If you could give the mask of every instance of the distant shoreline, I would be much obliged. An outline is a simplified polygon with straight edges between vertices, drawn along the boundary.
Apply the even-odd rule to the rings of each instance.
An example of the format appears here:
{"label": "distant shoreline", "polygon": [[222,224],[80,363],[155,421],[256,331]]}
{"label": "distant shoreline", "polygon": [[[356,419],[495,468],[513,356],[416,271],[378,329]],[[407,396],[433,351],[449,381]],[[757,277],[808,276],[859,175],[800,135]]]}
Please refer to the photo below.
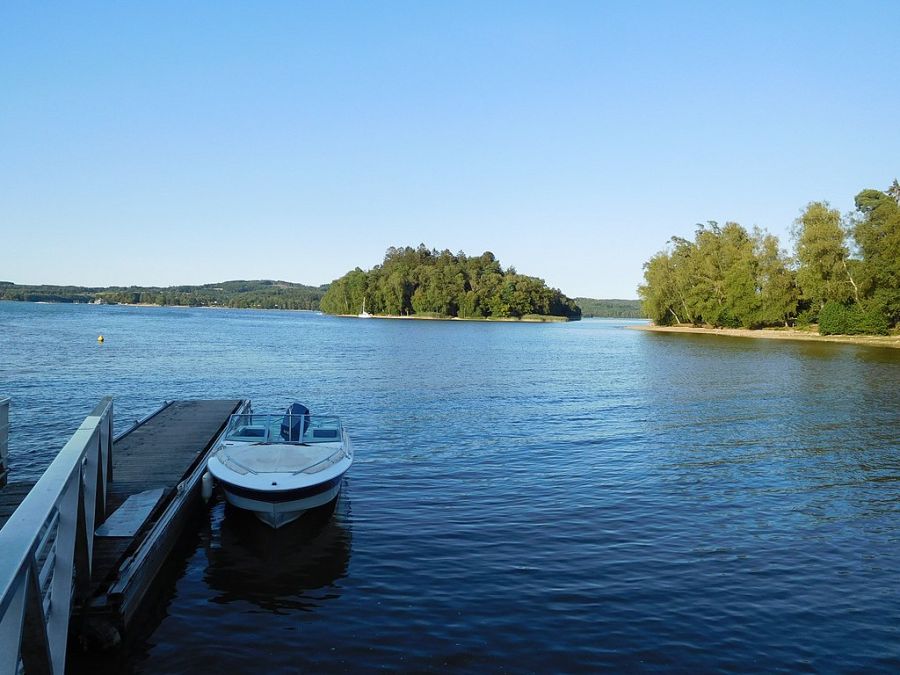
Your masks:
{"label": "distant shoreline", "polygon": [[[330,314],[311,309],[294,309],[271,307],[233,307],[225,305],[179,305],[171,304],[161,305],[153,303],[106,303],[96,304],[91,302],[83,303],[48,301],[19,301],[13,300],[8,302],[24,302],[32,304],[73,305],[117,307],[165,308],[188,309],[241,310],[268,311],[284,311],[314,313],[329,316],[343,318],[361,318],[356,314]],[[367,318],[376,319],[439,321],[491,322],[520,323],[563,323],[580,320],[562,316],[540,315],[527,315],[523,317],[471,317],[467,318],[443,316],[403,315],[372,315]],[[595,318],[615,318],[613,317],[591,317]]]}
{"label": "distant shoreline", "polygon": [[57,305],[72,305],[102,307],[128,307],[151,308],[198,309],[229,310],[279,311],[315,313],[321,313],[321,310],[313,309],[299,309],[272,307],[236,307],[225,305],[196,305],[178,304],[132,303],[107,302],[98,304],[90,302],[47,301],[13,300],[6,300],[0,299],[0,302],[12,302],[30,304]]}
{"label": "distant shoreline", "polygon": [[630,325],[628,329],[665,333],[688,333],[732,337],[838,343],[900,349],[900,335],[877,336],[871,335],[850,336],[846,335],[829,335],[825,336],[810,332],[791,328],[777,329],[752,329],[707,328],[688,326],[658,326],[652,325]]}
{"label": "distant shoreline", "polygon": [[528,318],[529,317],[505,317],[501,318],[487,317],[467,317],[469,318],[456,317],[409,315],[371,315],[368,317],[360,317],[355,314],[338,314],[330,315],[326,313],[325,316],[333,316],[343,318],[363,318],[397,320],[449,321],[486,322],[514,322],[537,323],[562,323],[571,321],[567,317],[559,316],[544,316]]}

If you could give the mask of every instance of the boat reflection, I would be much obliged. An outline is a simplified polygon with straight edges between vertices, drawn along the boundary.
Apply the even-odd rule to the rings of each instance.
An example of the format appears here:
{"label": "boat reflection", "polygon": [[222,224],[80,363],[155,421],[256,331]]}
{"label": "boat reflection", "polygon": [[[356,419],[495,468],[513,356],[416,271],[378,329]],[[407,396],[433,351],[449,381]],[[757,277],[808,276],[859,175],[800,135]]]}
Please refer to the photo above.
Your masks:
{"label": "boat reflection", "polygon": [[338,581],[346,576],[351,552],[351,532],[345,521],[350,502],[344,495],[331,503],[308,512],[298,520],[277,530],[263,525],[251,513],[226,504],[217,506],[214,512],[213,530],[206,546],[207,566],[205,578],[210,588],[218,592],[211,601],[224,604],[241,601],[252,603],[265,610],[280,613],[284,611],[313,611],[323,603],[340,595]]}

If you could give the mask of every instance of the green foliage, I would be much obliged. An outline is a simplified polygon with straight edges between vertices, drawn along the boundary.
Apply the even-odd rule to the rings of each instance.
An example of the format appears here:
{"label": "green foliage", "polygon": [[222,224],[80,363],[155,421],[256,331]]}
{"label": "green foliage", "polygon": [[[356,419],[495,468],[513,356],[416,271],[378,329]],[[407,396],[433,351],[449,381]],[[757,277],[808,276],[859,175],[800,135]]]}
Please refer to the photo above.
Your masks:
{"label": "green foliage", "polygon": [[757,228],[754,232],[754,253],[757,261],[756,274],[759,304],[756,309],[756,326],[787,325],[798,308],[799,291],[794,274],[789,267],[790,262],[786,253],[780,249],[777,237],[763,232]]}
{"label": "green foliage", "polygon": [[326,289],[279,281],[264,280],[259,281],[230,281],[199,286],[149,287],[112,287],[108,288],[60,286],[19,286],[9,283],[0,284],[0,300],[15,300],[71,303],[75,302],[89,303],[99,299],[111,304],[148,304],[182,306],[213,306],[247,308],[318,309],[319,301]]}
{"label": "green foliage", "polygon": [[848,334],[849,321],[848,308],[841,303],[833,301],[828,301],[819,313],[819,333],[823,335],[844,334]]}
{"label": "green foliage", "polygon": [[519,274],[511,268],[504,271],[492,253],[487,252],[477,257],[468,257],[463,251],[456,254],[427,248],[423,244],[418,247],[388,248],[383,263],[366,272],[357,268],[331,283],[321,302],[322,311],[333,314],[355,314],[361,312],[364,299],[367,311],[374,314],[432,316],[470,318],[520,318],[530,314],[578,319],[582,313],[577,304],[558,290],[549,288],[543,280]]}
{"label": "green foliage", "polygon": [[825,335],[888,334],[888,319],[874,308],[855,303],[851,304],[844,304],[833,301],[828,301],[819,313],[819,333]]}
{"label": "green foliage", "polygon": [[673,254],[663,251],[651,258],[644,266],[644,276],[646,283],[640,286],[638,290],[642,305],[642,311],[658,325],[669,325],[673,323],[681,323],[682,319],[679,315],[684,307],[683,315],[686,322],[690,317],[685,303],[683,290],[679,286],[677,279],[679,269],[673,260]]}
{"label": "green foliage", "polygon": [[37,286],[16,285],[10,282],[0,282],[0,300],[36,302],[51,302],[64,303],[79,302],[86,303],[93,300],[98,289],[69,286],[35,285]]}
{"label": "green foliage", "polygon": [[[806,328],[818,319],[822,334],[884,334],[890,326],[900,324],[900,184],[895,180],[886,191],[864,190],[856,196],[857,213],[846,221],[825,202],[810,202],[795,223],[796,258],[792,260],[780,249],[777,238],[757,228],[750,234],[734,222],[721,227],[714,221],[698,227],[693,242],[673,236],[667,249],[656,254],[644,266],[644,283],[638,288],[643,310],[656,324],[689,323],[722,327],[757,327],[795,324]],[[854,247],[848,241],[852,234]]]}
{"label": "green foliage", "polygon": [[859,266],[860,289],[864,296],[870,299],[873,306],[895,324],[900,322],[900,187],[895,180],[888,192],[865,190],[856,195],[855,201],[859,215],[853,227],[854,238],[862,256]]}
{"label": "green foliage", "polygon": [[802,328],[809,328],[810,326],[818,321],[818,312],[811,309],[805,309],[798,313],[794,321],[795,326]]}
{"label": "green foliage", "polygon": [[797,289],[786,254],[779,250],[777,239],[757,229],[751,234],[738,224],[730,222],[721,227],[714,221],[698,227],[694,242],[679,238],[670,240],[670,249],[659,253],[645,264],[645,283],[638,288],[644,312],[658,324],[685,323],[706,324],[718,327],[757,327],[769,325],[784,325],[795,312],[797,304]]}
{"label": "green foliage", "polygon": [[803,299],[821,308],[827,301],[846,302],[854,298],[858,299],[853,278],[848,267],[849,251],[845,243],[846,235],[838,210],[829,208],[828,202],[811,202],[795,223],[795,233],[799,266],[797,278]]}
{"label": "green foliage", "polygon": [[645,318],[646,316],[642,310],[640,300],[613,299],[596,299],[576,296],[575,301],[582,310],[582,317],[627,318]]}

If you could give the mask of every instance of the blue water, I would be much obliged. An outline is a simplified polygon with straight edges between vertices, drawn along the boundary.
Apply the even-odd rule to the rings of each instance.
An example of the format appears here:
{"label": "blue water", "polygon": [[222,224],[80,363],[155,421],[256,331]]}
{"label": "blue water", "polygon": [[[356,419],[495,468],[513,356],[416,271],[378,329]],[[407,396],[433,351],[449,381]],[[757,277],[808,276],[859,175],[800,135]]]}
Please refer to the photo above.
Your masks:
{"label": "blue water", "polygon": [[900,660],[900,351],[846,345],[784,342],[639,332],[621,321],[595,320],[559,325],[354,320],[290,312],[0,303],[0,392],[13,396],[11,456],[15,478],[36,476],[101,396],[112,394],[120,429],[168,399],[248,397],[256,410],[278,410],[297,398],[317,412],[339,413],[353,438],[357,458],[331,518],[274,532],[216,501],[186,536],[152,610],[110,669],[140,672],[578,671],[716,670],[897,671]]}

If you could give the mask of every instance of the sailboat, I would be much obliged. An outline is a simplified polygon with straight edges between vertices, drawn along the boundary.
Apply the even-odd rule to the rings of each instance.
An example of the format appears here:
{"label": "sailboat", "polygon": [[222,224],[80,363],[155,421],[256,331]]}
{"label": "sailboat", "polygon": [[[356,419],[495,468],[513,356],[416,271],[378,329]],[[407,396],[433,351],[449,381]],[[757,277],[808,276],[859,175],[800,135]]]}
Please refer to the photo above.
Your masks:
{"label": "sailboat", "polygon": [[365,297],[363,303],[362,307],[362,311],[358,314],[358,318],[371,318],[372,315],[365,311]]}

